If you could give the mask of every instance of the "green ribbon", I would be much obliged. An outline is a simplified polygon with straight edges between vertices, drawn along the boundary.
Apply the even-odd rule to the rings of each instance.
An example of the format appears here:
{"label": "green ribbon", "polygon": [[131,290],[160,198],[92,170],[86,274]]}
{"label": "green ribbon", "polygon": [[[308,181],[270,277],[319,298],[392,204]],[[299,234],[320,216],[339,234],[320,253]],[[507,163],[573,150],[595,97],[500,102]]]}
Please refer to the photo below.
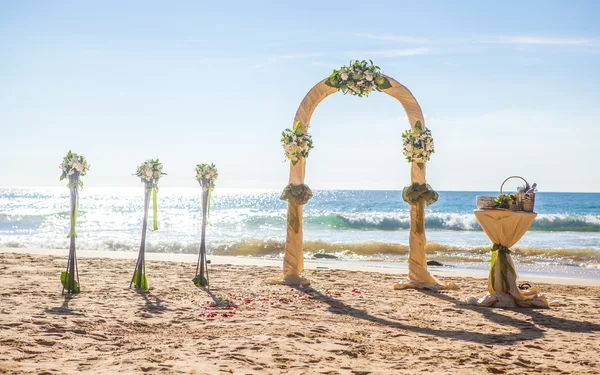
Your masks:
{"label": "green ribbon", "polygon": [[61,283],[64,289],[67,289],[69,293],[71,292],[80,293],[80,288],[78,283],[75,279],[74,282],[73,291],[69,290],[68,282],[70,277],[70,274],[66,272],[62,272],[60,278]]}
{"label": "green ribbon", "polygon": [[311,190],[308,186],[304,184],[294,185],[290,183],[284,189],[280,197],[281,200],[285,200],[292,204],[297,205],[303,205],[307,203],[311,199],[313,195]]}
{"label": "green ribbon", "polygon": [[211,200],[213,189],[214,191],[214,180],[212,181],[207,179],[203,179],[201,185],[204,193],[205,189],[208,191],[207,200],[207,219],[210,215]]}
{"label": "green ribbon", "polygon": [[213,189],[211,188],[209,188],[207,199],[207,219],[210,215],[211,198]]}
{"label": "green ribbon", "polygon": [[157,201],[158,187],[156,183],[146,182],[145,187],[146,192],[148,201],[152,200],[152,204],[153,214],[152,213],[153,221],[152,226],[150,230],[154,231],[158,230],[158,208]]}
{"label": "green ribbon", "polygon": [[154,184],[152,190],[153,210],[153,229],[151,230],[155,231],[158,230],[158,226],[157,205],[157,198],[158,188],[156,184]]}
{"label": "green ribbon", "polygon": [[67,238],[77,237],[76,232],[76,222],[78,214],[79,203],[78,194],[78,183],[79,183],[78,179],[72,179],[68,186],[71,191],[71,196],[75,195],[75,206],[71,205],[70,214],[70,223],[71,227]]}
{"label": "green ribbon", "polygon": [[504,286],[504,292],[510,292],[510,286],[508,278],[509,271],[516,280],[516,273],[514,269],[510,264],[507,257],[511,252],[509,248],[499,244],[493,244],[492,249],[491,247],[492,255],[491,265],[490,272],[490,277],[492,289],[496,288],[495,287],[495,269],[498,262],[500,263],[502,282]]}
{"label": "green ribbon", "polygon": [[134,285],[139,289],[143,289],[147,291],[149,288],[147,280],[145,275],[142,271],[141,276],[141,278],[138,274],[138,270],[137,269],[134,273]]}

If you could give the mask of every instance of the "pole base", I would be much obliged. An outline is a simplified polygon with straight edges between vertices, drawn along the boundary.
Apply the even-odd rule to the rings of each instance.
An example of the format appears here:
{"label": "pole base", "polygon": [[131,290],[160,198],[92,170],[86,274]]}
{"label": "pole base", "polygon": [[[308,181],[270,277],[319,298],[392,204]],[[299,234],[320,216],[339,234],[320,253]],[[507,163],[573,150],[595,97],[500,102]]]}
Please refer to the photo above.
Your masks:
{"label": "pole base", "polygon": [[413,281],[407,280],[393,285],[393,289],[398,290],[410,289],[414,289],[429,290],[434,292],[438,292],[441,290],[454,290],[459,289],[457,285],[453,282],[445,283],[442,282],[438,283],[420,283]]}
{"label": "pole base", "polygon": [[299,276],[292,276],[288,277],[282,277],[269,279],[265,280],[265,284],[270,285],[286,285],[291,286],[310,285],[311,281],[307,279]]}

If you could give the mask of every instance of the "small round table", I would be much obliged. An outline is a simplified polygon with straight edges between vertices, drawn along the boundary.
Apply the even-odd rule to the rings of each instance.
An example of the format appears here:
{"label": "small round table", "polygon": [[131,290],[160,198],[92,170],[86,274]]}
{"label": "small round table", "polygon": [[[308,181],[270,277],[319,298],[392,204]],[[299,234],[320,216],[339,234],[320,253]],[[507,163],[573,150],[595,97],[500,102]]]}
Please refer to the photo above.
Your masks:
{"label": "small round table", "polygon": [[490,272],[488,287],[488,293],[481,298],[469,297],[466,303],[483,306],[510,307],[522,306],[527,307],[550,307],[547,298],[535,287],[524,290],[520,290],[517,286],[517,276],[509,248],[516,244],[531,226],[537,214],[532,212],[519,212],[501,209],[479,209],[474,211],[475,216],[486,234],[493,244]]}

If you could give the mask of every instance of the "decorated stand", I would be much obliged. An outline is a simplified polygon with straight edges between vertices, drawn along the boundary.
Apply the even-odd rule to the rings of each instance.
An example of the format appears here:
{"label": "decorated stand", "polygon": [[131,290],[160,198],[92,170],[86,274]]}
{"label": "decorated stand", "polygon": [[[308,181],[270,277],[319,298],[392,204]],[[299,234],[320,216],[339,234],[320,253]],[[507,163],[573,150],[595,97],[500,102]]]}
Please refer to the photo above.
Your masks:
{"label": "decorated stand", "polygon": [[136,174],[144,184],[144,212],[142,228],[142,235],[140,249],[134,273],[129,286],[135,285],[136,288],[141,289],[148,290],[148,284],[145,273],[145,252],[146,236],[148,220],[148,212],[150,200],[152,199],[153,205],[153,222],[152,231],[158,230],[157,204],[158,182],[162,175],[166,175],[162,171],[163,167],[157,158],[155,161],[150,159],[141,164],[138,168]]}
{"label": "decorated stand", "polygon": [[[290,161],[289,183],[283,192],[282,199],[288,200],[286,250],[284,258],[283,275],[279,278],[270,280],[266,283],[293,285],[310,284],[309,280],[300,276],[304,268],[303,247],[302,208],[312,195],[310,188],[304,184],[306,164],[306,158],[312,146],[312,140],[308,134],[310,120],[314,111],[321,101],[330,95],[339,91],[361,97],[366,96],[373,90],[384,92],[398,100],[406,111],[411,129],[405,136],[405,153],[411,164],[411,186],[405,194],[410,206],[411,221],[409,239],[410,250],[408,264],[409,269],[408,280],[394,286],[397,290],[409,287],[435,289],[453,287],[454,284],[446,285],[432,276],[427,269],[425,249],[426,240],[424,225],[424,206],[434,202],[438,196],[426,183],[426,162],[433,151],[433,143],[427,140],[429,134],[425,127],[424,120],[419,104],[408,89],[393,79],[381,73],[379,67],[365,61],[351,61],[350,65],[336,70],[327,78],[318,83],[306,94],[295,115],[293,129],[287,129],[283,134],[282,141],[286,155]],[[411,139],[411,150],[407,152],[406,139]]]}
{"label": "decorated stand", "polygon": [[[478,209],[473,213],[486,234],[493,244],[491,248],[491,261],[488,286],[488,292],[480,298],[474,296],[467,298],[467,303],[482,306],[511,307],[548,307],[558,303],[555,301],[549,301],[536,286],[522,289],[517,285],[517,275],[511,255],[512,251],[510,248],[518,242],[531,226],[537,215],[533,210],[536,188],[536,184],[529,186],[526,180],[518,176],[511,176],[504,181],[500,188],[500,195],[493,197],[477,196],[477,203]],[[521,178],[525,183],[525,187],[519,188],[517,194],[503,194],[502,190],[504,183],[512,178]]]}
{"label": "decorated stand", "polygon": [[196,179],[202,188],[202,217],[201,238],[198,261],[195,276],[193,280],[194,284],[199,287],[209,286],[208,263],[206,253],[205,237],[207,221],[210,210],[210,203],[212,192],[215,186],[215,181],[218,176],[218,172],[214,164],[198,164],[196,168]]}
{"label": "decorated stand", "polygon": [[80,292],[80,288],[78,270],[76,255],[76,222],[78,214],[79,200],[78,192],[83,186],[83,182],[79,179],[86,174],[89,168],[88,164],[85,157],[69,151],[60,166],[62,173],[60,179],[61,181],[68,177],[69,182],[68,187],[70,190],[70,230],[67,237],[70,238],[70,245],[66,271],[61,273],[60,281],[63,287],[62,294],[66,293],[71,294]]}

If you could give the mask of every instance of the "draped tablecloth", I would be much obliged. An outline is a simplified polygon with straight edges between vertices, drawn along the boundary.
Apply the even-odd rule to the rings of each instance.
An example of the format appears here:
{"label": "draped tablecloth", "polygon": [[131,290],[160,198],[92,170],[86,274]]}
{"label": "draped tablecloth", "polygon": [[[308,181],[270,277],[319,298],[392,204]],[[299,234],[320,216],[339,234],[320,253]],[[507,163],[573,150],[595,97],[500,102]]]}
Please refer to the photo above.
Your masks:
{"label": "draped tablecloth", "polygon": [[532,212],[520,212],[498,209],[491,209],[483,210],[479,209],[474,211],[475,216],[488,237],[493,242],[491,263],[488,289],[488,293],[481,298],[469,297],[466,303],[483,306],[510,307],[522,306],[527,307],[549,307],[549,303],[546,297],[541,293],[537,287],[532,287],[526,290],[520,290],[517,285],[517,276],[509,248],[516,244],[531,226],[537,214]]}

